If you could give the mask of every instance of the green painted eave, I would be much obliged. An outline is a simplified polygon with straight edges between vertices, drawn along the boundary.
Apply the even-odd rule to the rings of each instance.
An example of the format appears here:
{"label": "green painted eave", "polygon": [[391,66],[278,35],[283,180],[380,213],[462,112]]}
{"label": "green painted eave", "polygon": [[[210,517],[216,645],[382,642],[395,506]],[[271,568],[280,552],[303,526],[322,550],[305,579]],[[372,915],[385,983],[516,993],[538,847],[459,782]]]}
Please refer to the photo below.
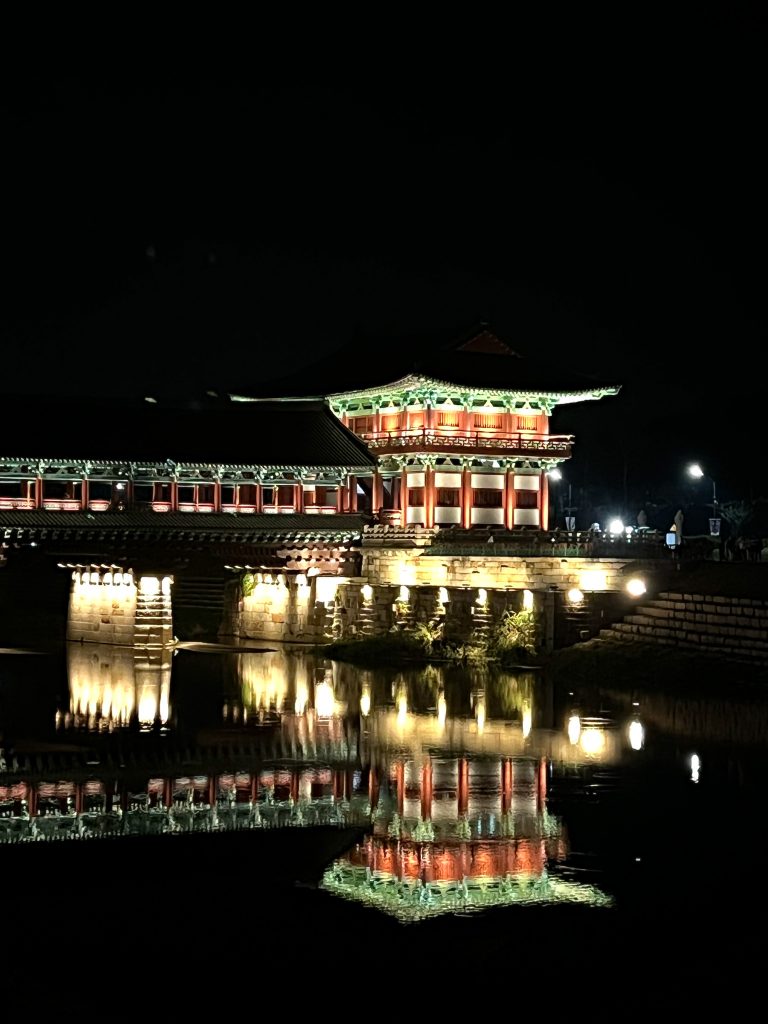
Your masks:
{"label": "green painted eave", "polygon": [[606,385],[589,389],[569,391],[529,390],[516,390],[505,388],[466,387],[435,378],[412,374],[391,383],[361,390],[335,393],[328,396],[328,400],[335,410],[358,406],[364,407],[373,406],[385,407],[390,402],[399,407],[417,403],[443,404],[449,397],[453,405],[458,407],[488,400],[498,402],[500,407],[513,407],[520,403],[543,407],[592,400],[618,394],[621,385]]}
{"label": "green painted eave", "polygon": [[320,887],[343,898],[354,900],[394,916],[405,923],[445,914],[480,911],[497,906],[543,904],[579,904],[595,907],[610,907],[613,902],[611,897],[594,886],[573,882],[545,873],[541,875],[518,875],[501,878],[464,879],[460,882],[440,882],[402,881],[394,877],[337,862],[326,871]]}

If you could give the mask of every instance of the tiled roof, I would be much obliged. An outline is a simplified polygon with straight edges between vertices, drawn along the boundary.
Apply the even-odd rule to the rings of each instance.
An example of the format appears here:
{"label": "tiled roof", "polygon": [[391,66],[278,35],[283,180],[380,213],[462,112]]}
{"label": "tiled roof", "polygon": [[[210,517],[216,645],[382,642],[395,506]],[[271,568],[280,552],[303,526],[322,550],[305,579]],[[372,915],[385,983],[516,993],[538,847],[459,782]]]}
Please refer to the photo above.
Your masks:
{"label": "tiled roof", "polygon": [[356,435],[343,426],[324,401],[270,402],[213,406],[202,409],[173,408],[145,403],[122,407],[119,401],[108,406],[98,403],[87,405],[50,399],[16,409],[7,401],[0,410],[0,457],[47,459],[73,458],[133,462],[166,462],[220,465],[349,468],[373,467],[376,461]]}
{"label": "tiled roof", "polygon": [[278,538],[289,539],[294,535],[332,536],[362,534],[364,517],[353,514],[329,515],[305,514],[262,514],[186,513],[137,511],[93,513],[27,510],[14,511],[0,511],[0,529],[29,529],[38,532],[45,529],[53,531],[71,530],[93,532],[134,531],[142,533],[160,533],[168,531],[249,535],[257,539]]}
{"label": "tiled roof", "polygon": [[[352,393],[386,385],[414,374],[453,384],[458,388],[489,388],[515,392],[550,394],[589,393],[599,390],[619,388],[618,384],[604,381],[588,373],[564,368],[560,360],[548,359],[546,340],[526,338],[537,354],[533,357],[522,356],[516,349],[516,345],[497,336],[489,326],[481,323],[463,334],[420,335],[390,343],[368,344],[372,358],[360,359],[367,347],[359,344],[340,350],[334,355],[329,394]],[[311,367],[300,374],[263,383],[244,382],[241,394],[273,397],[317,394],[315,381],[328,379],[328,374],[315,373]]]}

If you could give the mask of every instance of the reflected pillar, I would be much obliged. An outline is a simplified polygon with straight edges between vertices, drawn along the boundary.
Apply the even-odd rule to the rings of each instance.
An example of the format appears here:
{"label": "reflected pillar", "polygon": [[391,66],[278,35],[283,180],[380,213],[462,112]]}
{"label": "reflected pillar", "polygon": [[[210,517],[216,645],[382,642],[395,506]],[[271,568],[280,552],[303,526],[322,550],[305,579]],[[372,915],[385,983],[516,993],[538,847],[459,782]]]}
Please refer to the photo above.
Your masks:
{"label": "reflected pillar", "polygon": [[369,773],[369,801],[372,813],[376,810],[379,798],[379,776],[377,768],[372,763]]}
{"label": "reflected pillar", "polygon": [[400,759],[396,764],[396,792],[397,810],[398,814],[402,816],[404,805],[405,786],[404,777],[404,762]]}
{"label": "reflected pillar", "polygon": [[547,790],[547,761],[546,757],[541,757],[538,768],[537,801],[537,809],[540,813],[542,811],[546,802]]}
{"label": "reflected pillar", "polygon": [[466,758],[459,758],[458,763],[458,811],[459,815],[463,815],[467,813],[468,807],[468,792],[469,788],[468,767],[468,762]]}
{"label": "reflected pillar", "polygon": [[423,822],[431,820],[431,815],[433,795],[433,771],[431,759],[426,759],[422,767],[421,790],[421,814]]}
{"label": "reflected pillar", "polygon": [[513,777],[513,767],[511,759],[506,758],[502,763],[502,813],[507,814],[511,808]]}

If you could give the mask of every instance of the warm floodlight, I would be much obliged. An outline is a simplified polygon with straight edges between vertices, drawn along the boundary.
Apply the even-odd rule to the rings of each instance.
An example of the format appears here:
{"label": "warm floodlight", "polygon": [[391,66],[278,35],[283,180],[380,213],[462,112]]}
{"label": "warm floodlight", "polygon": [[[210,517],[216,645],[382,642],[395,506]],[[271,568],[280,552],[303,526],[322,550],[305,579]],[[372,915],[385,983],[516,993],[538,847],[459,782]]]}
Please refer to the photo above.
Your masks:
{"label": "warm floodlight", "polygon": [[642,579],[636,577],[629,580],[626,585],[627,592],[633,597],[639,597],[646,593],[646,585]]}

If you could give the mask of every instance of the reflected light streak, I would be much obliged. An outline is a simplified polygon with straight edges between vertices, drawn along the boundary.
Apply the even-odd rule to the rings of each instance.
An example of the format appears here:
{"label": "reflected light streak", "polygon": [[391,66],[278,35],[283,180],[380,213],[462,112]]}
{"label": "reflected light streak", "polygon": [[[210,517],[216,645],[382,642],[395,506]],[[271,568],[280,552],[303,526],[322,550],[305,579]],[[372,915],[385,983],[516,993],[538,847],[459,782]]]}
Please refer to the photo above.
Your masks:
{"label": "reflected light streak", "polygon": [[333,716],[335,701],[333,688],[327,680],[324,680],[317,685],[315,693],[315,707],[318,717],[323,718],[329,718]]}
{"label": "reflected light streak", "polygon": [[371,697],[370,686],[366,684],[363,688],[360,701],[360,710],[362,715],[366,717],[370,714],[371,706]]}
{"label": "reflected light streak", "polygon": [[630,723],[628,732],[630,745],[633,750],[639,750],[643,748],[645,731],[642,723],[636,719]]}
{"label": "reflected light streak", "polygon": [[447,716],[447,705],[444,694],[440,693],[437,704],[437,716],[438,724],[441,729],[444,729]]}
{"label": "reflected light streak", "polygon": [[580,744],[584,753],[590,756],[594,756],[602,752],[605,747],[606,739],[603,730],[593,727],[582,730],[580,738]]}
{"label": "reflected light streak", "polygon": [[477,703],[476,710],[477,729],[479,734],[482,734],[485,725],[486,717],[485,698],[480,698]]}
{"label": "reflected light streak", "polygon": [[569,717],[567,729],[569,741],[572,745],[576,745],[579,741],[581,730],[581,724],[579,715],[574,714]]}
{"label": "reflected light streak", "polygon": [[532,725],[532,709],[529,701],[525,701],[523,704],[522,715],[522,733],[524,738],[528,737],[531,731]]}
{"label": "reflected light streak", "polygon": [[404,727],[407,721],[408,715],[408,709],[407,696],[404,691],[400,691],[397,698],[397,723],[400,728]]}
{"label": "reflected light streak", "polygon": [[296,693],[294,705],[294,710],[297,715],[303,714],[306,710],[309,699],[309,692],[306,680],[296,682]]}

